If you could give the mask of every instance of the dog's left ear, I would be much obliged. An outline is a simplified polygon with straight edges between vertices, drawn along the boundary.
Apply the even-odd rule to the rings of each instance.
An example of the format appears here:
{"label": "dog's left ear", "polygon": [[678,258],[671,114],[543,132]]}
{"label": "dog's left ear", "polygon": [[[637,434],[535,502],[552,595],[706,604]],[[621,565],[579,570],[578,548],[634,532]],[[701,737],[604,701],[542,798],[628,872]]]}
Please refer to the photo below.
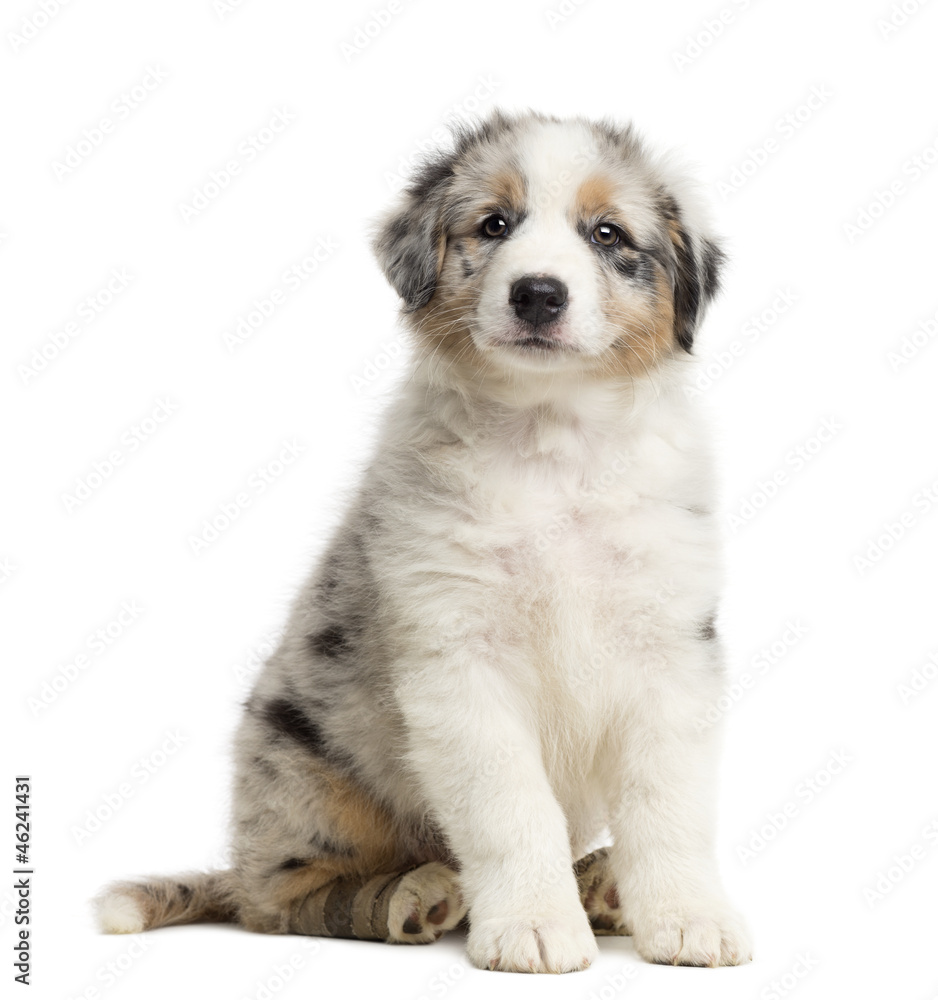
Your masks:
{"label": "dog's left ear", "polygon": [[373,237],[372,247],[388,280],[403,300],[408,311],[415,311],[426,305],[432,298],[442,266],[446,243],[444,220],[445,195],[453,174],[451,158],[447,157],[427,164],[403,193],[401,202],[380,223]]}
{"label": "dog's left ear", "polygon": [[667,198],[664,210],[667,217],[672,251],[672,284],[675,340],[689,354],[693,345],[694,337],[709,303],[719,290],[721,273],[727,257],[715,240],[698,232],[686,222],[673,199]]}

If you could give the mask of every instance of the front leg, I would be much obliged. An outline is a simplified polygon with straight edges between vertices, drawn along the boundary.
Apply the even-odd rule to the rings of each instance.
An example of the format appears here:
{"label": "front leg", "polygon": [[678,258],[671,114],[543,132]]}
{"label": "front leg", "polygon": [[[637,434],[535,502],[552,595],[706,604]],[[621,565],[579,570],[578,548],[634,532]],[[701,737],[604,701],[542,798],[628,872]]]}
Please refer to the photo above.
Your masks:
{"label": "front leg", "polygon": [[542,763],[540,748],[526,723],[523,705],[503,671],[479,657],[455,653],[429,659],[418,667],[410,663],[406,680],[397,687],[397,700],[404,717],[410,746],[409,760],[434,818],[439,822],[459,862],[461,886],[469,909],[468,955],[481,968],[526,972],[564,972],[587,968],[598,950],[579,897],[565,816],[552,791]]}
{"label": "front leg", "polygon": [[618,790],[610,826],[615,841],[608,858],[617,886],[623,924],[633,937],[638,952],[650,962],[700,966],[736,965],[751,961],[751,943],[743,920],[726,899],[720,880],[714,849],[715,806],[718,740],[715,726],[697,732],[696,720],[703,717],[707,702],[698,688],[712,689],[706,674],[694,672],[686,676],[658,678],[654,690],[634,707],[622,732],[611,778]]}

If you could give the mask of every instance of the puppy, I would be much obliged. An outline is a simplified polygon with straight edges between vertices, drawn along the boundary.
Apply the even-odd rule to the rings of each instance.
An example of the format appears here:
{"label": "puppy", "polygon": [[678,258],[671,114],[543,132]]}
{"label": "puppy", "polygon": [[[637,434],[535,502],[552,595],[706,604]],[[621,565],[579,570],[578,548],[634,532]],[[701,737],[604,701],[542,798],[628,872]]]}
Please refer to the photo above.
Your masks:
{"label": "puppy", "polygon": [[[596,932],[632,934],[638,952],[649,961],[702,966],[734,965],[751,959],[748,932],[722,890],[713,848],[717,729],[697,724],[723,688],[723,659],[716,629],[720,554],[708,438],[687,392],[694,337],[724,261],[686,182],[646,149],[629,126],[497,113],[482,124],[457,130],[453,147],[426,162],[373,239],[378,260],[400,297],[415,355],[354,501],[291,612],[283,640],[256,682],[238,729],[230,870],[114,884],[98,898],[100,923],[112,933],[201,920],[232,921],[254,931],[430,942],[468,916],[468,956],[480,968],[546,973],[584,969],[597,953]],[[612,845],[586,855],[610,833]]]}

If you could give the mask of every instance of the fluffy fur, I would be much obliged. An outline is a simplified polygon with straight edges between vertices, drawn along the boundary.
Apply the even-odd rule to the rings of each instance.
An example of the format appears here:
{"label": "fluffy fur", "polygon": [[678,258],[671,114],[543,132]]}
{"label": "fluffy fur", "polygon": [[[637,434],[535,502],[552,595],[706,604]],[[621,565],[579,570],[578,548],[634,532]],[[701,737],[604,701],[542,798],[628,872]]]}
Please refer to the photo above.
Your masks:
{"label": "fluffy fur", "polygon": [[[231,870],[205,876],[117,884],[100,897],[103,928],[122,931],[201,919],[228,919],[264,932],[338,933],[397,941],[431,941],[469,910],[469,957],[482,968],[559,972],[584,968],[596,954],[594,930],[632,934],[640,954],[651,961],[692,965],[738,964],[751,958],[747,931],[720,888],[713,843],[717,729],[694,726],[722,689],[723,658],[714,623],[721,581],[708,435],[683,388],[691,376],[693,335],[716,288],[722,256],[688,184],[627,129],[605,123],[500,114],[456,134],[453,147],[427,162],[374,236],[376,255],[400,298],[414,345],[412,371],[399,390],[355,500],[292,610],[283,639],[252,691],[238,732]],[[609,830],[612,847],[573,867]]]}

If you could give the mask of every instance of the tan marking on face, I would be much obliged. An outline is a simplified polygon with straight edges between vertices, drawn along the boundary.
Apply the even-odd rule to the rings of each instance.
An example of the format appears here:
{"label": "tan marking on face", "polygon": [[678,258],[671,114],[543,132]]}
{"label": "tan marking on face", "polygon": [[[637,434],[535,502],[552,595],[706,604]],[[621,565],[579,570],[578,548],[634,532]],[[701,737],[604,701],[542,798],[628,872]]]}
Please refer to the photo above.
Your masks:
{"label": "tan marking on face", "polygon": [[675,218],[668,218],[667,223],[668,233],[672,243],[678,249],[683,248],[685,244],[684,238],[679,220]]}
{"label": "tan marking on face", "polygon": [[432,359],[431,374],[438,364],[457,374],[461,371],[466,375],[478,370],[484,361],[471,336],[467,320],[475,308],[477,278],[463,279],[460,273],[461,265],[454,259],[445,263],[435,294],[429,304],[409,317],[419,347]]}
{"label": "tan marking on face", "polygon": [[525,189],[523,177],[515,170],[505,168],[494,174],[488,182],[495,202],[506,210],[512,209],[519,210],[524,206],[525,198]]}
{"label": "tan marking on face", "polygon": [[674,314],[670,288],[663,275],[659,273],[656,278],[656,293],[654,297],[644,298],[638,303],[627,304],[614,298],[607,306],[607,314],[610,320],[622,333],[608,353],[604,354],[600,370],[605,374],[620,374],[635,378],[643,377],[653,370],[662,359],[672,355],[674,348]]}
{"label": "tan marking on face", "polygon": [[574,202],[574,211],[577,219],[593,219],[607,216],[615,212],[615,189],[610,179],[602,174],[594,174],[585,180],[577,190]]}

